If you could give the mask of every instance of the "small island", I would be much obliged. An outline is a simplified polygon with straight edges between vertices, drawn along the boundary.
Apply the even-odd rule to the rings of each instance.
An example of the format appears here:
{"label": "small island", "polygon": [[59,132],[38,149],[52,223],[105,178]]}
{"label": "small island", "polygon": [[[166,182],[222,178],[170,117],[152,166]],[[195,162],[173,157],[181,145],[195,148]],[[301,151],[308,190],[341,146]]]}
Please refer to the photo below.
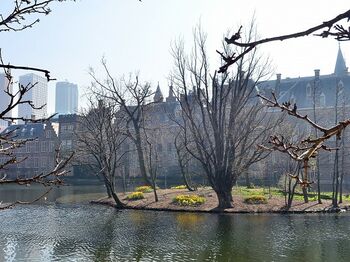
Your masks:
{"label": "small island", "polygon": [[[331,193],[326,193],[322,194],[322,204],[318,204],[316,194],[309,193],[309,203],[304,203],[302,193],[296,193],[291,208],[286,209],[284,192],[277,188],[273,188],[269,189],[260,187],[256,188],[239,187],[235,187],[233,191],[233,208],[222,209],[218,209],[218,200],[214,191],[208,187],[201,187],[194,191],[189,191],[183,186],[178,186],[170,189],[157,189],[158,202],[155,201],[153,191],[151,188],[141,191],[122,193],[118,194],[118,197],[123,200],[126,209],[162,211],[222,213],[315,213],[338,212],[342,212],[350,209],[350,196],[344,195],[344,203],[340,204],[337,210],[332,208]],[[191,204],[190,202],[180,203],[175,200],[179,196],[193,196],[201,198],[205,200],[200,204],[195,203]],[[115,207],[116,205],[115,201],[111,198],[104,197],[90,202],[93,204],[100,204]],[[130,198],[134,193],[135,199]],[[144,186],[140,189],[148,187]]]}

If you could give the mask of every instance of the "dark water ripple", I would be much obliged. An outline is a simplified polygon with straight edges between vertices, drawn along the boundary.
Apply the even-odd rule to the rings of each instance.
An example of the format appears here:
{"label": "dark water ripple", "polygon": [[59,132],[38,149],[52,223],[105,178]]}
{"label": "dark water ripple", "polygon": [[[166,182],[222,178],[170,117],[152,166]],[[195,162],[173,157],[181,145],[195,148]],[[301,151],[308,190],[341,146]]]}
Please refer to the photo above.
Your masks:
{"label": "dark water ripple", "polygon": [[227,215],[129,211],[118,211],[105,207],[85,205],[35,205],[31,206],[20,206],[13,209],[0,212],[0,261],[239,261],[350,261],[350,214],[327,215]]}

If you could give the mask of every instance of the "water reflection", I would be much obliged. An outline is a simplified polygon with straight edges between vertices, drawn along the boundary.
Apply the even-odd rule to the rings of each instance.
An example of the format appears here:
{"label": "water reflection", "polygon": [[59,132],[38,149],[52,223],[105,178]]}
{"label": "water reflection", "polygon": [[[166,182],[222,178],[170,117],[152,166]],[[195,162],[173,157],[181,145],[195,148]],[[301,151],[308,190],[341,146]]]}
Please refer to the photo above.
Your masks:
{"label": "water reflection", "polygon": [[39,205],[27,206],[20,206],[14,209],[4,211],[0,213],[0,261],[28,261],[32,260],[47,261],[232,261],[350,261],[350,222],[348,214],[332,215],[230,215],[154,212],[130,211],[119,211],[106,207],[83,205],[52,205],[43,206]]}

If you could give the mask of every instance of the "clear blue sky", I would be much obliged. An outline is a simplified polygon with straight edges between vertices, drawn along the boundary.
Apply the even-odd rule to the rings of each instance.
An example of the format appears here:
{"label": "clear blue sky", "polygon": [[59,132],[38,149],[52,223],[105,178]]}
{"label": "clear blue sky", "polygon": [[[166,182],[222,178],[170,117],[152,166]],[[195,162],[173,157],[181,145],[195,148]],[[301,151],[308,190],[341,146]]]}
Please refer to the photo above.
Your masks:
{"label": "clear blue sky", "polygon": [[[214,66],[217,60],[215,50],[220,48],[221,39],[228,29],[236,30],[240,24],[248,25],[255,11],[259,35],[265,37],[302,30],[331,18],[350,8],[348,1],[342,0],[325,1],[305,0],[284,1],[264,0],[236,1],[226,0],[145,0],[141,2],[134,0],[79,0],[52,5],[53,12],[48,16],[41,17],[41,22],[31,29],[21,32],[0,34],[0,44],[5,60],[14,64],[36,66],[49,69],[58,80],[66,80],[76,83],[81,87],[80,92],[92,81],[87,73],[89,66],[99,69],[102,56],[106,57],[111,70],[116,77],[133,72],[140,72],[141,79],[152,82],[154,88],[159,80],[163,92],[167,93],[167,79],[173,63],[170,53],[170,43],[179,37],[183,37],[187,45],[190,46],[193,27],[201,21],[202,27],[208,34],[208,50]],[[320,69],[322,75],[333,72],[338,46],[335,40],[310,37],[267,45],[260,50],[272,59],[276,73],[282,73],[282,77],[312,75],[315,68]],[[54,112],[54,83],[50,83],[49,96],[49,111]],[[341,44],[345,58],[350,66],[350,42]],[[12,4],[13,0],[7,0],[0,9],[3,10]]]}

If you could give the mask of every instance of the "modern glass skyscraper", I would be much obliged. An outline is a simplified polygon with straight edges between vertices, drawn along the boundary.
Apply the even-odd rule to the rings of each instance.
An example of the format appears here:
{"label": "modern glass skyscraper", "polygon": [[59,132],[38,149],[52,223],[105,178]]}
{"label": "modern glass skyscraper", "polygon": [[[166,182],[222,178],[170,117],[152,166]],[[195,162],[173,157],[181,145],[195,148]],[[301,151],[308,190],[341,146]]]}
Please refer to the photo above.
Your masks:
{"label": "modern glass skyscraper", "polygon": [[[4,92],[10,92],[8,93],[13,94],[13,88],[12,83],[3,72],[1,75],[0,73],[0,112],[2,112],[6,109],[9,104],[10,100],[10,96],[9,96]],[[0,122],[0,132],[5,128],[8,126],[8,122],[4,120],[1,119]],[[4,116],[12,117],[13,115],[11,111]]]}
{"label": "modern glass skyscraper", "polygon": [[47,117],[47,102],[48,90],[47,79],[32,73],[30,73],[19,77],[19,84],[23,86],[34,85],[24,96],[22,100],[29,100],[33,102],[34,106],[39,109],[34,109],[28,104],[20,104],[18,107],[18,116],[28,119],[38,119],[42,118]]}
{"label": "modern glass skyscraper", "polygon": [[56,85],[56,93],[55,112],[59,114],[70,114],[77,113],[78,109],[78,86],[75,84],[66,81],[64,82],[57,82]]}

